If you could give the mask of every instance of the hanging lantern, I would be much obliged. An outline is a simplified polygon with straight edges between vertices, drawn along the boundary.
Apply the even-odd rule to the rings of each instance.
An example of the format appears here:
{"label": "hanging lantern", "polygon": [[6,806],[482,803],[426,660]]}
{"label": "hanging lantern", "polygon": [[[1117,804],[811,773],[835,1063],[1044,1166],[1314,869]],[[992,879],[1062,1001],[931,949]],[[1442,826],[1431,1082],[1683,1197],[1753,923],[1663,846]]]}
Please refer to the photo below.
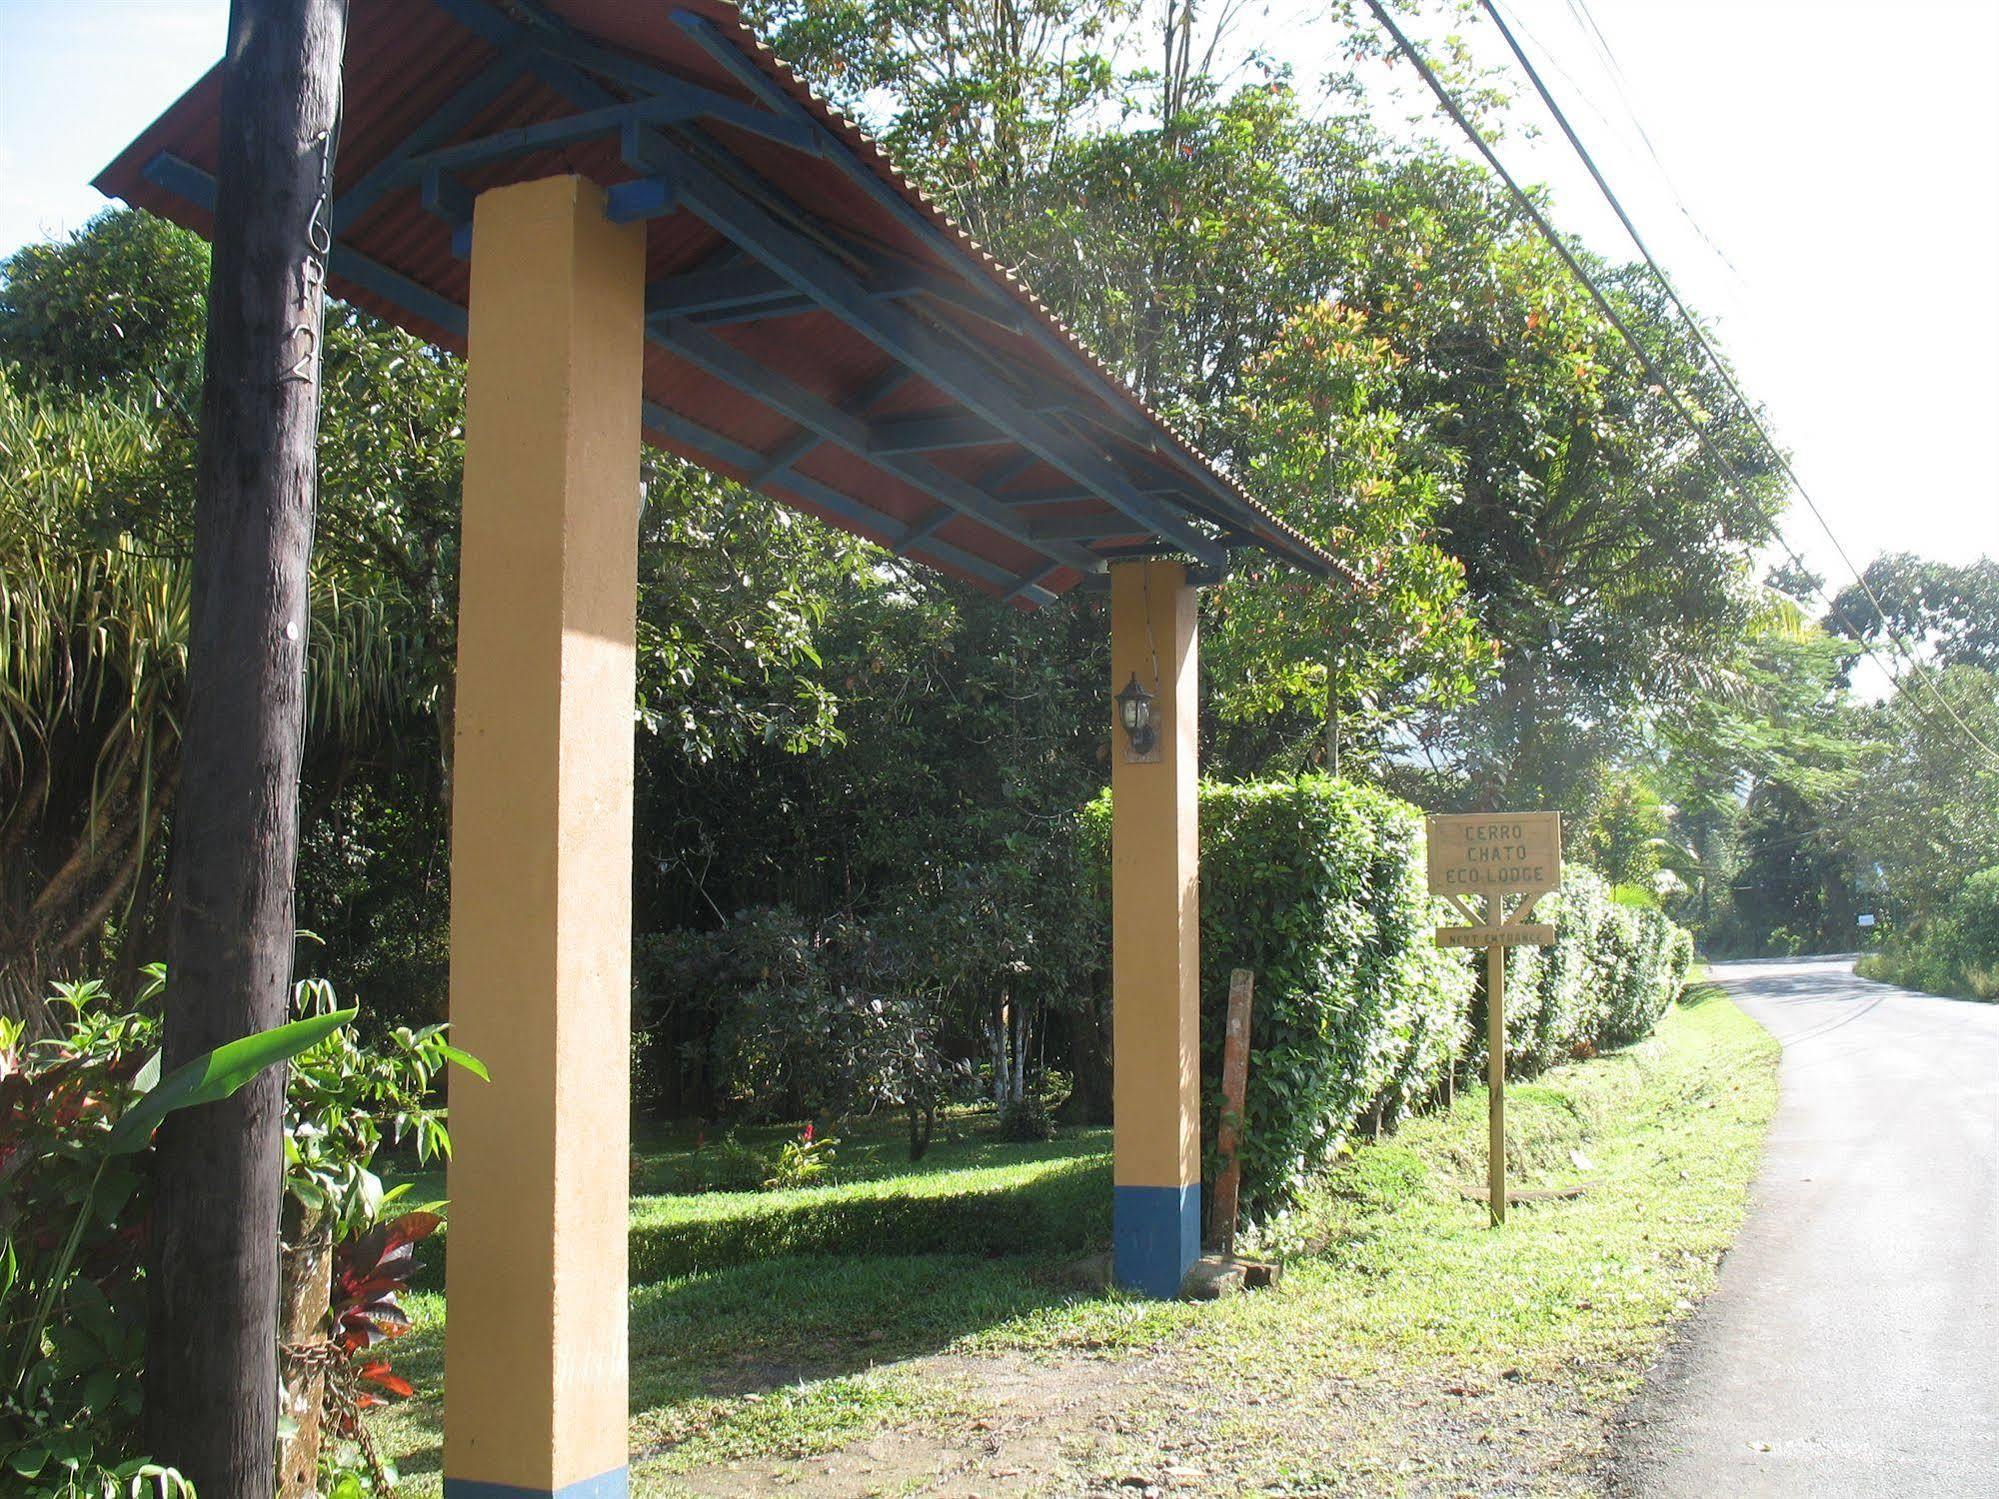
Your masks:
{"label": "hanging lantern", "polygon": [[1116,694],[1119,720],[1126,734],[1132,753],[1139,756],[1150,754],[1156,744],[1156,728],[1151,720],[1154,695],[1141,686],[1134,672],[1125,688]]}

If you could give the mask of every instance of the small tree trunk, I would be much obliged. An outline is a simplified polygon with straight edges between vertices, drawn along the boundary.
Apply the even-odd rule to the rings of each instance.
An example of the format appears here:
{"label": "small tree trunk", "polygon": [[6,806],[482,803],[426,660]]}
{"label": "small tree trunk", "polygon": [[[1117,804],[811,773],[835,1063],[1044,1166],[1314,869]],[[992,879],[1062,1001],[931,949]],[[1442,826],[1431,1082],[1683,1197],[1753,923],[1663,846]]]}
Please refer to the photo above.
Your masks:
{"label": "small tree trunk", "polygon": [[1006,997],[1003,991],[997,1002],[991,1031],[993,1060],[993,1099],[996,1110],[1003,1113],[1008,1100],[1009,1065],[1008,1060],[1008,1037],[1009,1021]]}
{"label": "small tree trunk", "polygon": [[[218,174],[197,480],[187,698],[171,871],[164,1065],[169,1070],[216,1046],[285,1021],[291,980],[309,549],[313,531],[326,211],[346,26],[346,0],[232,0],[220,104]],[[275,1484],[283,1069],[270,1069],[230,1099],[173,1115],[161,1130],[156,1165],[143,1434],[144,1450],[217,1499],[268,1499]]]}
{"label": "small tree trunk", "polygon": [[1068,1012],[1068,1060],[1074,1078],[1072,1092],[1057,1114],[1063,1122],[1079,1124],[1106,1124],[1112,1122],[1112,1075],[1107,999],[1091,996],[1079,1007]]}
{"label": "small tree trunk", "polygon": [[292,1434],[279,1445],[278,1499],[304,1499],[315,1492],[325,1398],[325,1366],[319,1356],[327,1343],[331,1284],[332,1230],[323,1216],[296,1212],[289,1239],[281,1251],[279,1331],[284,1414],[293,1422]]}
{"label": "small tree trunk", "polygon": [[1023,1103],[1026,1095],[1026,1060],[1029,1048],[1027,1005],[1014,1005],[1014,1028],[1012,1070],[1012,1099],[1015,1104]]}

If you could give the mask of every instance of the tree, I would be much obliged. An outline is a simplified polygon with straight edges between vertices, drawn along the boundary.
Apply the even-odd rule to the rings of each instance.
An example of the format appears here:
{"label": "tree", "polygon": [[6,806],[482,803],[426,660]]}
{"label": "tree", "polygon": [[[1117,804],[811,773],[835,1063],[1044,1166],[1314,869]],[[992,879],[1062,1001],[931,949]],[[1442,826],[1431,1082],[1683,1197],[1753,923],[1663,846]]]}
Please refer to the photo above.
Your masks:
{"label": "tree", "polygon": [[179,406],[188,365],[199,353],[209,267],[206,245],[163,220],[144,213],[106,211],[67,242],[27,245],[9,257],[0,273],[0,363],[10,366],[24,383],[90,394],[109,386],[123,393],[154,392]]}
{"label": "tree", "polygon": [[[42,1027],[48,982],[105,966],[129,977],[154,956],[159,836],[170,817],[179,780],[189,626],[190,570],[183,538],[164,527],[149,540],[123,528],[126,516],[175,489],[176,448],[186,441],[145,397],[18,392],[10,368],[0,369],[0,619],[0,1013]],[[321,575],[313,580],[306,645],[311,727],[319,745],[351,745],[407,712],[398,613],[392,600],[335,585]]]}
{"label": "tree", "polygon": [[1926,560],[1906,552],[1877,557],[1863,572],[1863,581],[1848,585],[1833,600],[1824,623],[1828,630],[1865,643],[1887,642],[1891,637],[1939,664],[1970,666],[1999,671],[1999,562],[1987,557],[1961,566]]}
{"label": "tree", "polygon": [[1874,871],[1895,912],[1906,920],[1942,912],[1973,873],[1992,864],[1999,845],[1999,760],[1976,742],[1999,747],[1999,673],[1959,664],[1927,673],[1927,685],[1910,684],[1866,711],[1879,745],[1838,810],[1840,832],[1860,868]]}
{"label": "tree", "polygon": [[[163,1064],[171,1069],[207,1049],[283,1023],[288,1010],[295,925],[293,891],[305,709],[304,685],[324,261],[314,230],[330,189],[346,23],[344,0],[233,0],[220,107],[218,186],[203,381],[180,799],[173,852]],[[229,1100],[174,1118],[161,1133],[151,1265],[145,1434],[149,1448],[207,1491],[252,1499],[274,1492],[276,1328],[284,1075],[272,1071]]]}

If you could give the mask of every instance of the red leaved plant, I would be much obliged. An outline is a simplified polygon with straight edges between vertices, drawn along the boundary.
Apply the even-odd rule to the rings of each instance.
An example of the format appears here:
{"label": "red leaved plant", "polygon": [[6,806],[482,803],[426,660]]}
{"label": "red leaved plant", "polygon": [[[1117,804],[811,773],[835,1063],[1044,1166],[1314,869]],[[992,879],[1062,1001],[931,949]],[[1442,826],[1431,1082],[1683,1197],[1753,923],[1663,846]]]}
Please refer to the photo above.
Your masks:
{"label": "red leaved plant", "polygon": [[393,1373],[386,1358],[368,1356],[377,1345],[401,1336],[410,1329],[410,1319],[398,1302],[415,1268],[415,1245],[433,1234],[443,1220],[434,1212],[417,1211],[400,1216],[339,1244],[334,1253],[330,1322],[334,1346],[349,1357],[353,1383],[352,1404],[354,1411],[386,1403],[381,1392],[405,1398],[415,1393],[410,1383]]}

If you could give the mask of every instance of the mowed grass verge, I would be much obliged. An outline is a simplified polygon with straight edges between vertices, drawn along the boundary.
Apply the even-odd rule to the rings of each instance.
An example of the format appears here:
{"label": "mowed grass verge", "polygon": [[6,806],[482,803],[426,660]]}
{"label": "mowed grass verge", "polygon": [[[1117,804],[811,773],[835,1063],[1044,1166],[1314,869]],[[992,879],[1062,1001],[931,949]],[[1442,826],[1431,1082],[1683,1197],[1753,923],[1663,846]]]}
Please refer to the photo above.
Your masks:
{"label": "mowed grass verge", "polygon": [[[1040,1481],[1050,1492],[1084,1492],[1138,1473],[1180,1490],[1392,1493],[1425,1488],[1425,1472],[1479,1488],[1491,1463],[1556,1493],[1600,1462],[1609,1419],[1669,1325],[1705,1292],[1739,1217],[1775,1096],[1775,1043],[1724,999],[1702,995],[1670,1013],[1653,1039],[1510,1089],[1509,1153],[1518,1179],[1531,1186],[1589,1182],[1581,1198],[1519,1207],[1500,1232],[1455,1187],[1482,1179],[1486,1099],[1478,1090],[1351,1155],[1270,1237],[1288,1265],[1277,1289],[1213,1304],[1155,1303],[1080,1289],[1062,1272],[1072,1250],[1029,1244],[1027,1253],[779,1254],[669,1275],[632,1291],[633,1485],[639,1494],[710,1493],[765,1465],[800,1467],[869,1436],[871,1454],[904,1433],[927,1454],[959,1432],[1010,1489]],[[1108,1198],[1107,1139],[1099,1133],[1033,1148],[967,1138],[919,1175],[896,1175],[892,1151],[857,1143],[849,1158],[858,1179],[796,1195],[825,1204],[952,1200],[953,1175],[976,1196],[1017,1194],[1098,1213]],[[396,1361],[426,1392],[382,1426],[414,1494],[436,1493],[443,1299],[424,1295]],[[1003,1427],[979,1369],[1022,1362],[1061,1391],[1041,1424],[1067,1426],[1024,1458],[990,1435]],[[641,1196],[634,1223],[722,1223],[777,1208],[772,1194],[712,1194],[749,1202]],[[1093,1399],[1087,1390],[1141,1360],[1146,1376]],[[892,1450],[879,1487],[921,1486],[921,1471],[895,1476]]]}

